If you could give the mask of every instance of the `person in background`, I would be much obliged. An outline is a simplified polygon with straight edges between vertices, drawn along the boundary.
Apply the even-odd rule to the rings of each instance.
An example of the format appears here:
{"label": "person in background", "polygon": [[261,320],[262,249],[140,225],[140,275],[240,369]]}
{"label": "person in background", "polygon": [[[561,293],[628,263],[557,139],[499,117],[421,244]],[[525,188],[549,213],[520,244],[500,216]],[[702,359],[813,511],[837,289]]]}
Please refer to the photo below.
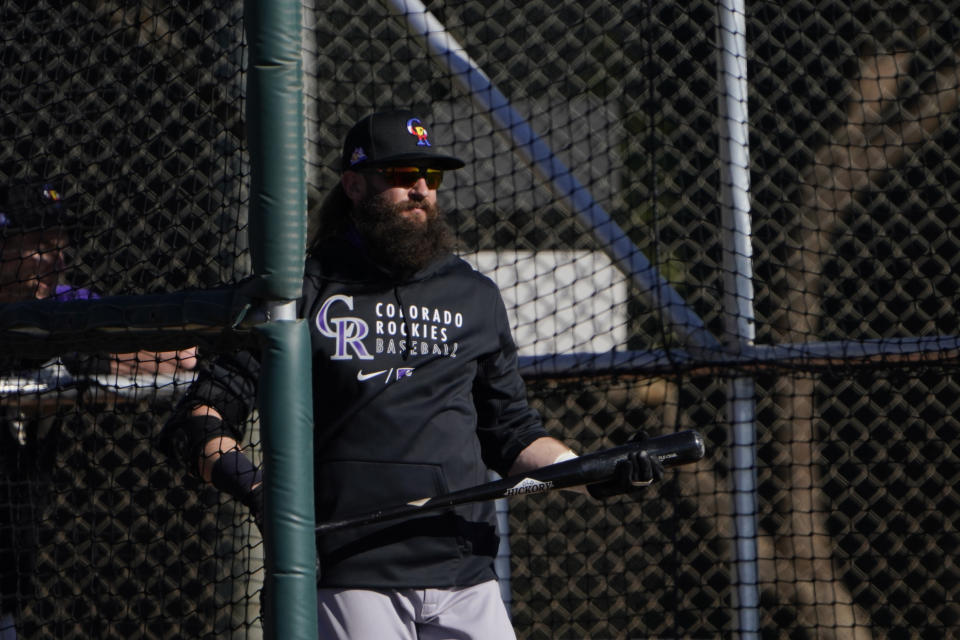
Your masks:
{"label": "person in background", "polygon": [[[15,623],[24,602],[32,593],[31,577],[35,563],[38,519],[50,491],[56,437],[65,412],[73,406],[75,396],[55,387],[45,391],[48,382],[65,377],[70,380],[98,374],[113,376],[173,376],[196,367],[196,349],[156,353],[148,351],[119,354],[64,354],[51,360],[0,357],[0,376],[4,381],[0,397],[0,640],[16,639]],[[82,228],[82,217],[66,205],[55,184],[34,181],[0,188],[0,304],[36,299],[64,301],[98,298],[95,292],[65,283],[66,255],[72,234]]]}
{"label": "person in background", "polygon": [[[51,299],[61,301],[99,298],[95,292],[65,282],[66,256],[72,234],[83,228],[82,218],[65,205],[58,189],[51,183],[37,183],[32,182],[5,188],[0,193],[0,304],[32,299]],[[108,358],[99,358],[99,372],[126,375],[158,373],[171,376],[177,371],[193,369],[196,363],[195,348],[177,351],[113,354]]]}

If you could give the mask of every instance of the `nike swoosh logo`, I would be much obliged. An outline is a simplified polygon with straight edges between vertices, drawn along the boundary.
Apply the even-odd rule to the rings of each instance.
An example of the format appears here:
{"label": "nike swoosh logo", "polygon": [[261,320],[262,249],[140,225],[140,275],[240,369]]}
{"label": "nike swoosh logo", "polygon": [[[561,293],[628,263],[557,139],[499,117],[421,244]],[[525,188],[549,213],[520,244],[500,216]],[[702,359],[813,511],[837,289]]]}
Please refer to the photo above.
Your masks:
{"label": "nike swoosh logo", "polygon": [[388,370],[382,370],[374,372],[365,373],[361,370],[357,372],[357,381],[363,382],[369,380],[385,373]]}

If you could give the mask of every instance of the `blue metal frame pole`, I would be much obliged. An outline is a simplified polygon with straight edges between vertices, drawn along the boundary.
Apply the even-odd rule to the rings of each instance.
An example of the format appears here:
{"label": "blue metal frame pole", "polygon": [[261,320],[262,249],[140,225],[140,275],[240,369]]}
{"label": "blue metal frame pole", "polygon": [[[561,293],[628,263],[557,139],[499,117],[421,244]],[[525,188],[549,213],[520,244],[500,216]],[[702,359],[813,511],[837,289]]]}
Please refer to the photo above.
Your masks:
{"label": "blue metal frame pole", "polygon": [[[747,72],[745,10],[744,0],[721,0],[718,4],[719,145],[721,158],[721,193],[724,248],[724,301],[726,346],[737,353],[753,348],[755,339],[754,300],[751,239]],[[759,582],[757,544],[756,402],[754,379],[746,377],[730,379],[728,390],[728,418],[731,426],[732,466],[738,610],[740,638],[751,639],[759,636]]]}

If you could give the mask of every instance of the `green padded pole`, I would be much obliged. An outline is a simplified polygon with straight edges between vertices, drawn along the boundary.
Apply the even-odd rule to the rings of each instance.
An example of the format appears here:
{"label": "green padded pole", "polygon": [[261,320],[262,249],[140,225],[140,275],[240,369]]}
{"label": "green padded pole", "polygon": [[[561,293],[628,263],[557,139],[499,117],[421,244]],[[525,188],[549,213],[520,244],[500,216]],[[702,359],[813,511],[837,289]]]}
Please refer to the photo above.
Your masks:
{"label": "green padded pole", "polygon": [[248,231],[254,277],[244,289],[245,294],[266,304],[272,320],[256,328],[261,341],[260,415],[265,481],[264,543],[267,569],[263,597],[265,638],[315,640],[317,632],[313,481],[311,371],[309,330],[304,322],[295,318],[293,301],[301,295],[304,269],[306,228],[306,200],[302,66],[300,46],[301,8],[299,0],[246,0],[244,7],[249,53],[246,120],[251,166],[251,196]]}
{"label": "green padded pole", "polygon": [[260,414],[265,482],[264,542],[266,554],[265,606],[267,613],[264,622],[265,637],[269,639],[317,639],[315,522],[313,480],[312,403],[308,385],[311,374],[311,354],[309,330],[304,320],[270,322],[257,328],[261,343]]}
{"label": "green padded pole", "polygon": [[302,289],[306,235],[305,136],[300,32],[301,26],[301,4],[288,0],[246,0],[244,7],[249,56],[246,109],[246,123],[251,165],[251,195],[248,232],[254,276],[246,291],[252,296],[267,300],[291,300],[299,297]]}

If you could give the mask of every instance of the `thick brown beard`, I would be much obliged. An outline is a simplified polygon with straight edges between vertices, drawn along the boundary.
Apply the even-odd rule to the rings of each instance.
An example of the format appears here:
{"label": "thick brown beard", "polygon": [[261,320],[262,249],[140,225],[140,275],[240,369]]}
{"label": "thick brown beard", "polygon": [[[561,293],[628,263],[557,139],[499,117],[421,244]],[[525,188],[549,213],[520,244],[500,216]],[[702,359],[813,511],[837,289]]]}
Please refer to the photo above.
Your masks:
{"label": "thick brown beard", "polygon": [[[370,197],[355,207],[352,216],[357,229],[365,239],[374,258],[382,264],[406,276],[417,272],[439,256],[450,252],[454,246],[453,233],[436,205],[426,201],[420,202],[406,201],[399,203],[389,203],[378,193]],[[403,211],[421,208],[426,214],[426,221],[422,223],[401,215]]]}

